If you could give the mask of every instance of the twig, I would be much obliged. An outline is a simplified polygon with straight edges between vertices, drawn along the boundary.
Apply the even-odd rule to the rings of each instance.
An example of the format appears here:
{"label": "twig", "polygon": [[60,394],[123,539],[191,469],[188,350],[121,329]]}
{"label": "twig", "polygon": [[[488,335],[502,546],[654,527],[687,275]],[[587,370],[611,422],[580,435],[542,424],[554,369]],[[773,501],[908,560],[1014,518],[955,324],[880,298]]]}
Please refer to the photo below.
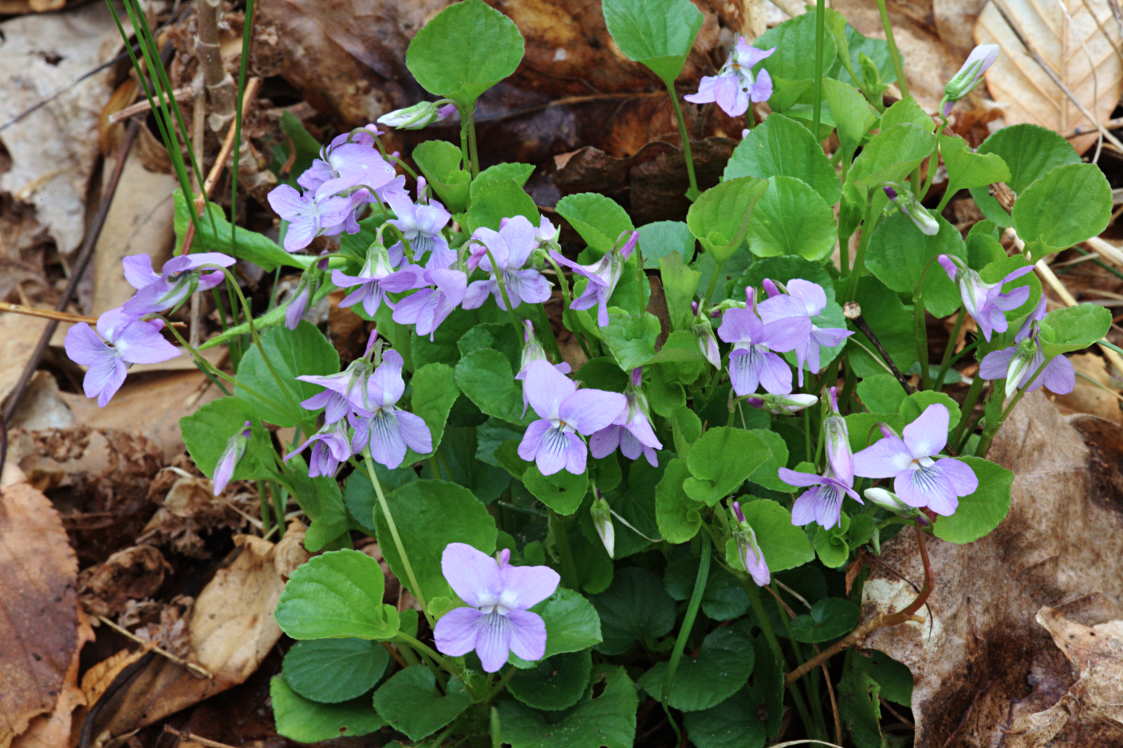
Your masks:
{"label": "twig", "polygon": [[213,132],[221,132],[235,116],[235,88],[233,78],[226,72],[221,55],[218,27],[219,0],[196,0],[196,34],[195,48],[202,72],[210,111],[207,117],[207,124]]}
{"label": "twig", "polygon": [[901,372],[877,336],[862,317],[860,306],[855,302],[848,302],[845,307],[844,314],[873,344],[891,372],[898,380],[907,392],[911,393],[915,390],[908,378]]}
{"label": "twig", "polygon": [[85,322],[89,324],[96,324],[98,318],[53,310],[34,308],[19,304],[0,302],[0,312],[7,312],[59,321],[75,323],[80,322]]}
{"label": "twig", "polygon": [[[111,125],[138,114],[150,112],[151,108],[151,103],[147,100],[143,100],[130,105],[119,110],[107,116],[107,123]],[[195,94],[195,85],[188,85],[173,90],[171,98],[177,102],[190,97]],[[157,104],[166,104],[161,94],[158,94],[159,99]]]}
{"label": "twig", "polygon": [[235,748],[234,746],[209,739],[190,732],[184,732],[171,727],[170,725],[165,724],[163,727],[164,732],[171,734],[183,741],[189,741],[208,748]]}
{"label": "twig", "polygon": [[142,639],[104,616],[97,616],[98,620],[118,633],[148,649],[164,657],[170,661],[185,668],[195,676],[213,681],[214,675],[201,665],[183,659],[160,647],[153,642]]}

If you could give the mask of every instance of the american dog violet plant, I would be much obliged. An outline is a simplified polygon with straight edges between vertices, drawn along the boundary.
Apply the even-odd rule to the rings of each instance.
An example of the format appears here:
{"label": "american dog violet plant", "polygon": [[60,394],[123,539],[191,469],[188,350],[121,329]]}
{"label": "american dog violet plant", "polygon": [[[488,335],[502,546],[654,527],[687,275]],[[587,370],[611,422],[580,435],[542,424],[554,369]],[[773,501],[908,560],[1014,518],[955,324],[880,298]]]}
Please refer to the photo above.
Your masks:
{"label": "american dog violet plant", "polygon": [[[877,554],[887,541],[915,543],[971,543],[995,529],[1009,508],[1012,474],[986,458],[990,443],[1026,390],[1068,391],[1074,379],[1065,355],[1101,340],[1112,318],[1102,306],[1049,309],[1033,264],[1102,231],[1111,215],[1111,189],[1096,166],[1084,163],[1060,135],[1023,124],[997,131],[975,149],[947,127],[956,102],[996,60],[994,48],[973,54],[936,112],[883,94],[898,74],[888,44],[859,34],[835,11],[809,11],[731,49],[697,85],[675,86],[703,19],[690,0],[603,0],[604,19],[620,51],[662,80],[679,121],[692,205],[682,220],[635,226],[625,207],[595,193],[566,195],[546,219],[524,188],[534,167],[514,162],[481,167],[474,122],[476,99],[519,66],[525,44],[513,21],[480,0],[463,0],[438,13],[411,41],[406,65],[433,98],[377,119],[382,127],[415,129],[458,119],[459,143],[428,139],[406,154],[389,154],[375,125],[340,134],[268,196],[281,226],[279,240],[222,223],[156,273],[144,257],[124,261],[136,297],[66,335],[66,353],[87,368],[84,391],[105,407],[134,365],[189,354],[227,391],[180,423],[188,452],[219,493],[240,481],[257,481],[264,526],[283,533],[285,516],[296,507],[310,524],[304,542],[314,557],[293,572],[275,610],[277,623],[295,641],[270,689],[279,732],[302,742],[355,734],[428,745],[599,746],[654,745],[759,746],[785,740],[833,740],[832,696],[838,683],[902,681],[899,663],[833,657],[858,623],[863,574],[845,575],[856,554]],[[739,118],[745,130],[717,185],[696,183],[682,101]],[[171,317],[198,291],[225,291],[243,320],[196,347],[179,335]],[[308,316],[335,290],[340,313],[358,315],[370,335],[364,355],[347,362]],[[248,263],[302,274],[292,302],[259,310],[239,290],[239,270]],[[878,725],[878,688],[846,686],[840,725]],[[952,195],[967,190],[985,218],[964,234],[941,214]],[[210,365],[200,351],[239,341],[234,374]],[[1017,186],[1018,199],[1010,213],[986,189],[998,181]],[[933,320],[947,320],[951,339],[930,350],[927,332]],[[932,195],[930,173],[947,171],[947,195]],[[383,564],[354,546],[373,535]]]}

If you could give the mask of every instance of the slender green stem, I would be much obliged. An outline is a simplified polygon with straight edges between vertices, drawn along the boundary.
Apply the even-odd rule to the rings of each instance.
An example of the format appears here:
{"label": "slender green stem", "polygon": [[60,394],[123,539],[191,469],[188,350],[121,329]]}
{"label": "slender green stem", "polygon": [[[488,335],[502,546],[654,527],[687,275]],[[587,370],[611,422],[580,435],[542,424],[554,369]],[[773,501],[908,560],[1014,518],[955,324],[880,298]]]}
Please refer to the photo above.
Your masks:
{"label": "slender green stem", "polygon": [[687,172],[689,186],[685,196],[692,201],[696,199],[700,193],[696,177],[690,141],[683,113],[673,81],[664,81],[672,104],[675,115],[683,151],[683,156]]}
{"label": "slender green stem", "polygon": [[[783,670],[786,664],[786,659],[771,622],[764,608],[759,589],[752,581],[746,580],[743,585],[747,592],[756,620],[762,631],[767,645],[772,652],[778,666]],[[804,725],[810,728],[814,723],[801,693],[795,688],[789,689]]]}
{"label": "slender green stem", "polygon": [[944,379],[952,362],[954,349],[966,317],[967,312],[964,308],[959,311],[957,316],[947,345],[943,354],[937,376],[935,382],[935,386],[938,390],[944,386]]}
{"label": "slender green stem", "polygon": [[461,148],[464,162],[473,178],[479,173],[478,156],[476,152],[474,116],[475,100],[464,106],[457,104],[461,120],[460,136]]}
{"label": "slender green stem", "polygon": [[262,524],[262,528],[263,532],[267,531],[272,528],[273,523],[271,517],[271,497],[266,481],[258,478],[256,485],[259,497],[259,513]]}
{"label": "slender green stem", "polygon": [[228,268],[222,268],[228,286],[239,299],[253,343],[260,353],[264,365],[280,391],[284,393],[294,400],[299,400],[289,382],[282,378],[274,366],[262,342],[255,326],[251,307],[233,275]]}
{"label": "slender green stem", "polygon": [[815,82],[815,94],[813,108],[813,133],[818,141],[822,110],[823,61],[825,40],[825,0],[816,0],[816,15]]}
{"label": "slender green stem", "polygon": [[542,254],[553,269],[558,280],[563,299],[563,309],[568,310],[571,302],[571,294],[568,281],[560,266],[548,251],[544,251]]}
{"label": "slender green stem", "polygon": [[948,442],[958,453],[962,447],[960,440],[964,437],[968,422],[971,420],[971,416],[985,384],[984,380],[976,374],[961,407],[961,419],[949,436]]}
{"label": "slender green stem", "polygon": [[697,616],[708,580],[711,562],[712,542],[708,533],[704,532],[701,535],[701,552],[693,589],[668,662],[662,692],[662,700],[665,704],[669,698],[672,683]]}
{"label": "slender green stem", "polygon": [[485,246],[486,253],[492,268],[492,272],[495,278],[500,294],[504,306],[509,315],[516,332],[516,336],[521,336],[523,331],[520,319],[512,307],[504,278],[504,272],[498,265],[490,249]]}
{"label": "slender green stem", "polygon": [[458,678],[468,686],[468,682],[466,678],[464,669],[456,660],[446,657],[413,636],[399,630],[395,636],[395,640],[406,644],[416,652],[427,657],[451,675]]}
{"label": "slender green stem", "polygon": [[374,488],[378,503],[388,528],[394,545],[401,560],[411,590],[419,602],[424,613],[428,618],[427,604],[395,522],[374,467],[373,459],[368,448],[362,453],[367,474]]}
{"label": "slender green stem", "polygon": [[902,98],[909,98],[909,91],[904,69],[902,56],[896,43],[890,18],[885,0],[877,0],[881,20],[897,77],[898,86],[901,92]]}

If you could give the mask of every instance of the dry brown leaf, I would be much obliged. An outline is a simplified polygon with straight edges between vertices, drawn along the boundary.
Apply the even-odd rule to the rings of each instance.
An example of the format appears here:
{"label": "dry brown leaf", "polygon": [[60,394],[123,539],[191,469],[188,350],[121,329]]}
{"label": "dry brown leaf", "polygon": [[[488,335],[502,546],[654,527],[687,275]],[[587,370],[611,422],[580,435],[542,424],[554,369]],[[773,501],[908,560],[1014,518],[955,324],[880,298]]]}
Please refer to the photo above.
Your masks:
{"label": "dry brown leaf", "polygon": [[104,691],[102,700],[89,712],[87,730],[94,736],[117,736],[139,728],[241,683],[253,673],[280,637],[281,633],[273,617],[273,611],[285,583],[276,570],[276,545],[253,536],[237,536],[240,553],[230,565],[219,570],[197,598],[189,620],[188,633],[191,646],[187,659],[207,669],[214,676],[209,679],[195,677],[180,666],[162,657],[153,656],[135,674],[120,669],[116,678],[127,681]]}
{"label": "dry brown leaf", "polygon": [[[1115,47],[1120,44],[1120,29],[1112,15],[1108,0],[1072,0],[1048,2],[1033,0],[994,0],[982,11],[974,28],[977,43],[997,43],[1003,52],[999,61],[986,72],[986,82],[992,96],[1004,107],[1006,124],[1033,123],[1067,135],[1079,128],[1093,133],[1069,141],[1081,153],[1096,141],[1095,126],[1108,118],[1123,93],[1123,63]],[[1068,88],[1075,98],[1096,120],[1090,121],[1030,55],[1018,35],[1027,42]],[[1017,35],[1008,20],[1016,25]]]}
{"label": "dry brown leaf", "polygon": [[54,377],[50,373],[40,370],[33,374],[13,414],[9,427],[31,430],[50,428],[66,428],[74,425],[75,421],[74,414],[64,400]]}
{"label": "dry brown leaf", "polygon": [[78,672],[82,647],[94,639],[94,633],[87,617],[79,609],[78,616],[78,641],[68,669],[65,676],[65,684],[51,713],[34,719],[27,730],[13,741],[12,748],[58,748],[70,743],[74,710],[86,704],[85,695],[78,684]]}
{"label": "dry brown leaf", "polygon": [[939,38],[948,48],[951,53],[964,59],[969,54],[974,45],[973,30],[977,18],[988,0],[932,0],[932,9],[934,22]]}
{"label": "dry brown leaf", "polygon": [[78,647],[78,613],[75,594],[77,562],[57,513],[48,498],[26,482],[0,487],[0,643],[0,739],[0,746],[8,746],[14,737],[24,732],[32,718],[52,711],[66,684],[66,676]]}
{"label": "dry brown leaf", "polygon": [[6,397],[14,388],[23,370],[25,364],[47,324],[47,320],[14,314],[0,312],[0,400]]}
{"label": "dry brown leaf", "polygon": [[4,94],[0,99],[0,123],[6,122],[61,90],[62,94],[0,134],[0,142],[11,157],[11,168],[0,175],[0,192],[9,192],[17,199],[35,206],[39,223],[49,231],[63,254],[75,251],[85,232],[85,201],[97,153],[97,140],[89,135],[95,131],[100,110],[110,91],[111,70],[103,70],[74,85],[75,81],[115,55],[120,40],[106,6],[94,3],[65,13],[39,16],[24,16],[0,23],[0,32],[5,40],[3,53],[0,57],[0,80],[4,80]]}
{"label": "dry brown leaf", "polygon": [[[959,546],[935,540],[929,546],[936,583],[928,605],[918,612],[919,622],[878,630],[865,641],[907,665],[914,673],[913,709],[917,745],[1005,745],[1007,727],[1021,717],[1050,708],[1071,684],[1070,668],[1033,618],[1041,606],[1057,606],[1098,593],[1111,601],[1123,598],[1123,561],[1116,542],[1089,542],[1089,532],[1102,539],[1118,539],[1123,531],[1118,498],[1123,489],[1119,468],[1123,447],[1123,430],[1105,421],[1086,417],[1066,420],[1040,392],[1028,394],[1009,419],[992,446],[991,458],[1015,472],[1010,515],[996,531],[975,543]],[[869,616],[901,609],[915,597],[917,587],[884,570],[876,570],[864,587],[863,613]],[[918,585],[923,576],[912,533],[903,533],[883,547],[883,563]],[[1086,447],[1080,431],[1095,435]],[[1081,724],[1083,716],[1075,714],[1073,724]]]}
{"label": "dry brown leaf", "polygon": [[1123,426],[1123,412],[1120,408],[1119,388],[1113,384],[1104,359],[1095,353],[1085,353],[1069,356],[1077,375],[1074,392],[1056,398],[1058,404],[1071,411],[1095,415]]}
{"label": "dry brown leaf", "polygon": [[101,564],[84,569],[79,576],[79,590],[83,607],[93,615],[114,617],[120,614],[129,600],[140,600],[154,595],[162,585],[166,574],[173,570],[157,547],[149,545],[137,545],[115,552]]}

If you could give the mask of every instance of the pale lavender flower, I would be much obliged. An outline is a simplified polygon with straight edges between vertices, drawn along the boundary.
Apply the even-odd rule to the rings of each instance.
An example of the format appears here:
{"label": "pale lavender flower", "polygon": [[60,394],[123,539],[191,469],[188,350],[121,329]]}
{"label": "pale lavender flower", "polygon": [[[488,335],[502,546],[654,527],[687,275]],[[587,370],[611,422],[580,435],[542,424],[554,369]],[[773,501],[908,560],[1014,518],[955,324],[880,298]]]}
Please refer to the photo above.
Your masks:
{"label": "pale lavender flower", "polygon": [[138,292],[121,307],[127,315],[138,317],[175,308],[196,291],[204,291],[216,287],[224,281],[224,274],[220,268],[235,265],[235,259],[221,253],[197,253],[177,256],[165,262],[159,274],[153,271],[151,257],[144,253],[122,258],[125,278]]}
{"label": "pale lavender flower", "polygon": [[544,657],[547,638],[545,621],[529,609],[554,593],[561,581],[558,573],[546,566],[509,566],[510,549],[503,549],[493,558],[464,543],[449,543],[442,555],[442,573],[454,591],[469,607],[456,608],[443,615],[434,628],[434,638],[437,649],[446,655],[461,656],[475,649],[485,672],[496,672],[507,662],[510,652],[525,660],[536,661]]}
{"label": "pale lavender flower", "polygon": [[355,434],[351,447],[356,452],[369,447],[372,459],[390,469],[394,469],[402,464],[408,447],[418,454],[427,454],[433,450],[430,429],[422,418],[395,406],[404,392],[404,381],[401,375],[403,360],[398,351],[388,350],[383,355],[382,362],[367,381],[367,399],[372,407],[371,412],[354,418]]}
{"label": "pale lavender flower", "polygon": [[733,51],[716,76],[706,76],[701,79],[698,92],[684,97],[687,101],[698,104],[714,102],[730,117],[736,117],[746,113],[751,102],[765,102],[772,96],[772,80],[767,70],[762,68],[754,75],[751,68],[772,54],[776,49],[761,50],[754,48],[742,37],[738,37]]}
{"label": "pale lavender flower", "polygon": [[327,424],[298,447],[283,458],[287,461],[310,446],[311,452],[308,460],[309,470],[308,477],[335,476],[341,464],[351,457],[353,453],[350,436],[348,432],[347,421],[341,420]]}
{"label": "pale lavender flower", "polygon": [[104,407],[123,384],[129,364],[159,363],[179,356],[179,349],[165,340],[161,333],[163,322],[159,320],[147,321],[135,318],[118,307],[105,312],[97,319],[96,330],[84,322],[73,325],[67,333],[64,343],[66,354],[71,360],[88,368],[83,380],[83,390],[87,397],[97,398],[99,407]]}
{"label": "pale lavender flower", "polygon": [[814,374],[821,370],[821,348],[836,346],[853,333],[845,328],[821,328],[814,323],[813,318],[824,311],[827,299],[824,290],[819,284],[795,277],[786,283],[785,292],[781,293],[774,282],[766,279],[763,285],[771,298],[759,305],[760,318],[767,324],[788,317],[806,317],[809,324],[809,333],[794,349],[797,362],[797,383],[802,387],[804,366]]}
{"label": "pale lavender flower", "polygon": [[552,223],[548,218],[542,216],[538,227],[535,236],[537,242],[540,247],[549,248],[557,248],[560,232],[560,228]]}
{"label": "pale lavender flower", "polygon": [[[488,279],[473,281],[468,287],[463,300],[463,309],[479,308],[490,295],[494,295],[498,306],[502,309],[506,308],[496,278],[495,272],[501,272],[512,308],[524,303],[540,303],[549,299],[551,285],[538,270],[524,267],[533,251],[538,247],[535,228],[526,217],[520,215],[512,218],[503,218],[498,232],[482,226],[474,232],[469,243],[473,248],[468,264],[470,269],[480,267],[491,275]],[[498,268],[493,268],[488,254],[489,250]]]}
{"label": "pale lavender flower", "polygon": [[623,245],[608,252],[598,261],[590,265],[582,265],[567,259],[559,251],[551,251],[550,255],[557,262],[568,267],[587,279],[587,283],[582,294],[571,302],[570,309],[583,310],[597,306],[597,326],[604,327],[609,324],[607,305],[621,277],[625,263],[635,248],[638,240],[638,232],[633,231]]}
{"label": "pale lavender flower", "polygon": [[854,455],[854,469],[857,476],[872,478],[894,478],[894,493],[911,507],[928,507],[937,514],[947,516],[955,513],[959,498],[974,493],[978,486],[978,480],[972,469],[962,461],[952,458],[934,459],[946,445],[950,413],[945,405],[935,403],[927,407],[918,418],[903,429],[903,439],[886,426],[882,426],[883,438]]}
{"label": "pale lavender flower", "polygon": [[344,371],[330,375],[299,375],[297,379],[323,387],[324,391],[301,402],[301,406],[308,410],[325,409],[324,418],[326,424],[333,424],[340,421],[350,413],[356,411],[369,414],[376,406],[369,396],[368,383],[372,370],[370,362],[365,356],[353,361]]}
{"label": "pale lavender flower", "polygon": [[787,364],[775,351],[786,352],[801,347],[809,335],[811,324],[807,316],[782,316],[772,322],[764,323],[756,310],[754,289],[746,287],[746,308],[732,308],[725,311],[717,334],[721,339],[735,345],[729,357],[729,372],[734,391],[738,396],[753,395],[761,384],[771,394],[790,394],[792,387],[791,371]]}
{"label": "pale lavender flower", "polygon": [[[438,200],[425,200],[426,184],[424,177],[417,177],[417,203],[412,202],[405,193],[387,193],[384,198],[397,217],[386,222],[400,231],[411,249],[413,262],[420,262],[425,255],[431,252],[439,252],[449,250],[449,245],[442,232],[452,216]],[[390,248],[391,257],[396,267],[404,251],[400,242]]]}
{"label": "pale lavender flower", "polygon": [[658,467],[657,450],[662,449],[662,444],[655,434],[651,421],[647,400],[640,387],[642,380],[642,368],[634,368],[631,375],[631,382],[625,393],[627,406],[610,425],[592,434],[589,438],[589,450],[593,457],[599,459],[607,456],[617,449],[628,459],[635,460],[642,454],[652,467]]}
{"label": "pale lavender flower", "polygon": [[778,473],[780,479],[793,486],[810,488],[797,498],[792,508],[792,525],[801,526],[815,522],[825,529],[830,529],[839,524],[841,517],[841,508],[846,495],[862,504],[861,499],[852,487],[853,479],[847,480],[835,475],[828,464],[827,470],[821,475],[791,470],[787,468],[779,468]]}
{"label": "pale lavender flower", "polygon": [[322,151],[320,163],[315,164],[315,176],[306,180],[309,184],[320,182],[314,188],[314,195],[317,200],[323,200],[329,197],[363,189],[380,194],[393,188],[397,175],[392,165],[385,160],[373,144],[373,138],[368,138],[364,132],[359,139],[343,142],[330,146]]}
{"label": "pale lavender flower", "polygon": [[539,418],[528,426],[518,448],[519,457],[526,461],[534,461],[543,475],[551,475],[563,469],[578,475],[585,471],[587,460],[587,446],[579,435],[590,435],[612,424],[627,407],[625,395],[596,389],[578,389],[576,384],[546,361],[533,361],[527,367],[523,391]]}
{"label": "pale lavender flower", "polygon": [[232,477],[237,464],[244,454],[252,431],[250,421],[245,421],[242,429],[229,438],[225,447],[214,469],[212,481],[212,494],[217,497],[222,493]]}
{"label": "pale lavender flower", "polygon": [[465,296],[467,285],[467,276],[463,271],[451,268],[429,267],[422,274],[421,279],[426,285],[419,290],[401,299],[397,302],[393,312],[393,320],[400,324],[414,325],[416,334],[423,336],[428,335],[432,341],[436,329],[460,304]]}
{"label": "pale lavender flower", "polygon": [[415,288],[421,283],[422,269],[414,265],[408,265],[400,270],[395,271],[386,248],[379,242],[375,242],[368,250],[364,264],[356,277],[346,274],[339,270],[332,270],[332,282],[337,286],[343,288],[356,288],[339,303],[339,307],[347,307],[361,303],[365,312],[373,318],[384,301],[393,309],[393,305],[386,297],[387,292],[398,293]]}
{"label": "pale lavender flower", "polygon": [[[525,379],[528,365],[534,361],[549,361],[545,351],[535,334],[533,323],[529,320],[524,320],[524,345],[521,353],[519,370],[515,377],[518,382]],[[569,374],[571,370],[570,365],[564,361],[554,365],[555,369],[562,374]],[[523,408],[522,415],[524,415],[530,404],[524,387],[523,396]]]}
{"label": "pale lavender flower", "polygon": [[1075,386],[1075,371],[1070,361],[1062,355],[1054,356],[1038,375],[1034,376],[1046,361],[1038,336],[1038,324],[1045,314],[1046,303],[1043,297],[1036,310],[1026,321],[1015,337],[1015,345],[988,353],[980,362],[978,375],[985,380],[1005,379],[1005,395],[1010,398],[1018,389],[1033,391],[1043,386],[1054,394],[1067,394],[1073,391]]}
{"label": "pale lavender flower", "polygon": [[327,259],[325,258],[317,263],[315,269],[308,269],[302,274],[296,290],[292,295],[287,304],[284,316],[286,329],[295,330],[303,318],[312,299],[322,283],[323,273],[327,268]]}
{"label": "pale lavender flower", "polygon": [[1026,286],[1018,287],[1007,293],[1001,292],[1004,285],[1032,271],[1033,267],[1029,265],[1016,269],[994,284],[984,282],[978,272],[965,266],[959,258],[941,254],[936,258],[949,277],[957,286],[966,310],[976,322],[985,339],[989,341],[994,332],[1004,333],[1008,328],[1005,312],[1017,309],[1029,299],[1030,289]]}
{"label": "pale lavender flower", "polygon": [[757,586],[764,587],[770,583],[771,577],[767,562],[760,547],[754,530],[747,521],[739,502],[733,501],[731,505],[732,511],[737,524],[733,531],[733,535],[742,564]]}
{"label": "pale lavender flower", "polygon": [[318,235],[332,235],[341,233],[353,209],[351,198],[330,196],[318,200],[312,192],[301,193],[291,186],[282,184],[270,191],[267,196],[270,205],[280,217],[289,222],[284,241],[284,249],[289,252],[296,252],[306,248]]}

